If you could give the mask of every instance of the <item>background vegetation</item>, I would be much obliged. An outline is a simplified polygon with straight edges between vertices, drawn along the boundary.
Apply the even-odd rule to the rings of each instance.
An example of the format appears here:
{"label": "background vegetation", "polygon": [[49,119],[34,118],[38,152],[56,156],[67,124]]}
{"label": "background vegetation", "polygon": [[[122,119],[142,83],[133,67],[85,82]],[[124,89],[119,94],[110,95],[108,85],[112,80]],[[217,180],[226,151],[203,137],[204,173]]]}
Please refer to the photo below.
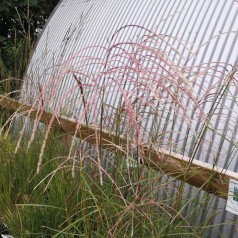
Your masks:
{"label": "background vegetation", "polygon": [[20,89],[19,88],[24,71],[26,68],[34,44],[46,21],[53,9],[60,0],[17,0],[11,1],[5,0],[1,0],[0,5],[0,81],[7,79],[9,80],[0,84],[0,91],[9,92]]}
{"label": "background vegetation", "polygon": [[[23,76],[28,64],[30,57],[38,36],[40,33],[47,19],[59,0],[13,0],[15,1],[2,0],[0,3],[0,94],[8,94],[9,97],[18,97],[20,87],[22,83]],[[3,122],[7,120],[12,113],[1,108],[0,109],[1,118]]]}

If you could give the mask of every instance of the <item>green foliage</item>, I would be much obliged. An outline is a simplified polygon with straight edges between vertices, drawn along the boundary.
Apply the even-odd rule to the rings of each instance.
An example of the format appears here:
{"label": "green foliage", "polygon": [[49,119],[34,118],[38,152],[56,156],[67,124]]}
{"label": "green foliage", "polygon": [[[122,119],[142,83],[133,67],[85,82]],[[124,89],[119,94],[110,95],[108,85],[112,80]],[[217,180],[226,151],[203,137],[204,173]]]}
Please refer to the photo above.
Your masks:
{"label": "green foliage", "polygon": [[2,0],[0,3],[0,33],[1,37],[0,41],[0,45],[8,39],[15,40],[15,38],[20,39],[24,38],[30,31],[31,38],[37,35],[39,30],[42,28],[46,20],[53,9],[59,0],[52,0],[48,1],[44,0],[13,0],[15,1]]}
{"label": "green foliage", "polygon": [[34,45],[29,45],[26,39],[21,39],[23,40],[20,40],[14,45],[9,42],[4,42],[0,53],[0,78],[4,80],[3,81],[0,85],[0,92],[5,93],[13,92],[15,90],[19,90],[20,88],[22,77],[27,66],[30,52],[33,46]]}
{"label": "green foliage", "polygon": [[[15,90],[19,90],[21,84],[21,80],[26,69],[36,38],[43,27],[46,20],[59,0],[52,0],[48,1],[42,0],[16,0],[12,1],[2,0],[0,3],[0,94],[11,92]],[[5,80],[10,80],[7,90],[5,86]],[[12,95],[16,97],[16,94]]]}

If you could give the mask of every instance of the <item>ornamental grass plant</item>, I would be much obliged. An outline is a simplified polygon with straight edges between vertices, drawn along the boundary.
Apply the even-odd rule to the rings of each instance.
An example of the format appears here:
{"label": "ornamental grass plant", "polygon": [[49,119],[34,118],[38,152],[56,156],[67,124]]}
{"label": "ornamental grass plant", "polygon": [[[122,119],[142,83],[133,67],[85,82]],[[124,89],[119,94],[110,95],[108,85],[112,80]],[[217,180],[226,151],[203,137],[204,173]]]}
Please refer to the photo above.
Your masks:
{"label": "ornamental grass plant", "polygon": [[[45,70],[44,74],[48,76],[41,81],[34,81],[34,78],[26,77],[21,89],[20,100],[32,106],[32,110],[36,110],[36,120],[24,119],[30,115],[30,111],[23,117],[16,113],[3,122],[0,140],[0,179],[1,183],[0,204],[1,220],[7,224],[12,235],[16,237],[206,237],[210,229],[217,227],[217,237],[223,237],[219,232],[219,224],[212,223],[219,211],[213,212],[211,205],[216,196],[202,192],[202,188],[194,188],[190,196],[183,196],[190,191],[186,183],[192,162],[205,152],[210,154],[211,163],[215,166],[220,162],[222,155],[219,150],[220,143],[213,148],[209,147],[217,134],[224,141],[232,142],[237,151],[234,132],[236,113],[229,110],[229,103],[237,103],[237,99],[233,91],[237,92],[237,64],[229,65],[219,62],[202,63],[195,66],[190,63],[199,51],[192,53],[181,39],[169,38],[139,26],[130,26],[121,27],[112,37],[107,48],[96,46],[87,47],[70,56],[62,63]],[[147,150],[157,151],[162,148],[192,158],[182,177],[165,173]],[[69,133],[53,128],[54,124],[62,115],[76,122],[76,127]],[[120,36],[127,28],[139,28],[142,35],[135,41],[120,41]],[[44,111],[52,111],[52,116],[45,125],[40,122]],[[95,131],[87,136],[79,135],[88,131],[80,132],[83,125]],[[226,133],[216,126],[217,114],[226,129]],[[97,57],[91,57],[90,53],[95,50],[101,53]],[[225,170],[234,157],[227,161],[223,165]],[[230,118],[229,124],[226,122],[227,112]],[[236,227],[235,221],[231,221],[229,225]],[[183,46],[183,51],[179,50],[179,46]],[[105,130],[109,136],[105,138]]]}

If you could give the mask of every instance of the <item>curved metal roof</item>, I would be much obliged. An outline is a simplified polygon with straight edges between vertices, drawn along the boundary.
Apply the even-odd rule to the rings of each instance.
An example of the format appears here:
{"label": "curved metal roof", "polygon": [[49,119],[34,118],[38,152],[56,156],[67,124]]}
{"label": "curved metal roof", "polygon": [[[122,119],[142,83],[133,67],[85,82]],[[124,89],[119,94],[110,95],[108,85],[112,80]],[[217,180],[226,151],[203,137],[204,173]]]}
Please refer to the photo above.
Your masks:
{"label": "curved metal roof", "polygon": [[[38,42],[30,63],[26,76],[22,98],[30,103],[38,99],[40,86],[44,92],[43,97],[49,109],[85,121],[85,113],[81,90],[75,77],[81,80],[88,109],[86,114],[90,123],[99,125],[103,114],[103,127],[113,131],[117,120],[116,116],[120,110],[120,119],[125,122],[120,131],[126,133],[134,133],[139,128],[137,132],[146,143],[151,143],[156,139],[158,146],[171,149],[179,153],[238,172],[237,148],[238,132],[237,73],[231,74],[238,60],[238,3],[233,0],[200,0],[196,1],[188,0],[163,0],[159,1],[153,0],[62,0],[50,18],[44,29]],[[122,113],[126,105],[127,113]],[[135,126],[135,119],[140,122]],[[133,127],[134,131],[129,129]]]}

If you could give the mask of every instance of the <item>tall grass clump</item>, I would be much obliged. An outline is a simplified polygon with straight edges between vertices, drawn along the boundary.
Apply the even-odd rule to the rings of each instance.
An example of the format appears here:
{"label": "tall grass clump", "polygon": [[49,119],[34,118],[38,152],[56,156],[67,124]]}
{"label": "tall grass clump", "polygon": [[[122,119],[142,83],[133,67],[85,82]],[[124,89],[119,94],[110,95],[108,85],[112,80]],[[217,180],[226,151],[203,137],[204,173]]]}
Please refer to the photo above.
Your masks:
{"label": "tall grass clump", "polygon": [[[236,118],[236,112],[229,112],[228,103],[237,100],[232,92],[237,91],[237,64],[231,65],[218,62],[202,63],[196,66],[189,63],[198,52],[192,53],[181,39],[169,38],[139,26],[125,26],[118,30],[112,37],[107,48],[93,46],[81,50],[63,63],[45,70],[43,81],[37,81],[29,76],[25,79],[21,93],[21,100],[32,105],[32,110],[37,109],[37,117],[35,121],[23,120],[16,120],[16,128],[19,132],[16,140],[4,134],[4,126],[1,132],[1,142],[5,149],[10,144],[8,160],[4,155],[1,159],[2,168],[1,175],[3,197],[1,207],[3,218],[13,235],[23,237],[29,236],[38,237],[205,237],[216,215],[208,209],[215,196],[202,193],[201,189],[195,189],[191,197],[184,196],[188,188],[186,182],[189,170],[194,159],[204,159],[203,154],[209,154],[209,159],[214,166],[220,162],[222,157],[218,146],[210,148],[216,134],[223,140],[233,142],[236,135],[230,132],[234,129],[234,123],[226,123],[226,111],[230,113],[231,121]],[[160,150],[191,157],[190,164],[178,182],[176,174],[169,174],[162,170],[160,165],[165,161]],[[76,127],[68,133],[51,129],[61,116],[67,116],[76,122]],[[141,35],[134,41],[120,41],[120,36],[127,28],[140,28]],[[54,112],[44,127],[40,122],[44,110]],[[222,135],[222,130],[215,125],[217,116],[221,117],[222,125],[226,125],[226,133]],[[100,51],[100,57],[93,57],[89,54],[94,50]],[[174,45],[182,46],[183,52],[176,49]],[[14,114],[13,119],[20,115]],[[11,182],[7,181],[10,176]]]}
{"label": "tall grass clump", "polygon": [[[190,222],[195,213],[199,214],[206,204],[195,203],[195,197],[190,202],[195,204],[194,210],[184,216],[176,211],[172,205],[175,201],[175,197],[170,197],[169,191],[177,191],[173,184],[176,181],[161,172],[159,173],[142,165],[136,165],[134,160],[130,161],[133,165],[128,166],[119,153],[120,164],[113,165],[110,157],[104,158],[111,167],[107,170],[102,168],[104,182],[102,187],[99,180],[98,164],[95,158],[97,154],[90,151],[90,145],[86,153],[84,148],[79,149],[79,154],[75,156],[77,172],[73,179],[71,172],[72,160],[68,160],[67,149],[62,145],[61,134],[55,134],[53,140],[47,144],[43,159],[44,163],[39,173],[36,174],[37,159],[39,155],[42,138],[42,134],[37,136],[38,143],[34,143],[27,153],[26,148],[27,144],[23,144],[16,155],[14,151],[15,142],[11,137],[1,138],[1,145],[4,145],[4,151],[1,150],[1,197],[0,202],[1,218],[8,226],[10,233],[16,237],[166,237],[166,234],[170,235],[198,237],[202,234],[206,221],[198,226]],[[165,229],[176,214],[179,219],[175,224]],[[159,194],[161,190],[168,191],[168,194]]]}

